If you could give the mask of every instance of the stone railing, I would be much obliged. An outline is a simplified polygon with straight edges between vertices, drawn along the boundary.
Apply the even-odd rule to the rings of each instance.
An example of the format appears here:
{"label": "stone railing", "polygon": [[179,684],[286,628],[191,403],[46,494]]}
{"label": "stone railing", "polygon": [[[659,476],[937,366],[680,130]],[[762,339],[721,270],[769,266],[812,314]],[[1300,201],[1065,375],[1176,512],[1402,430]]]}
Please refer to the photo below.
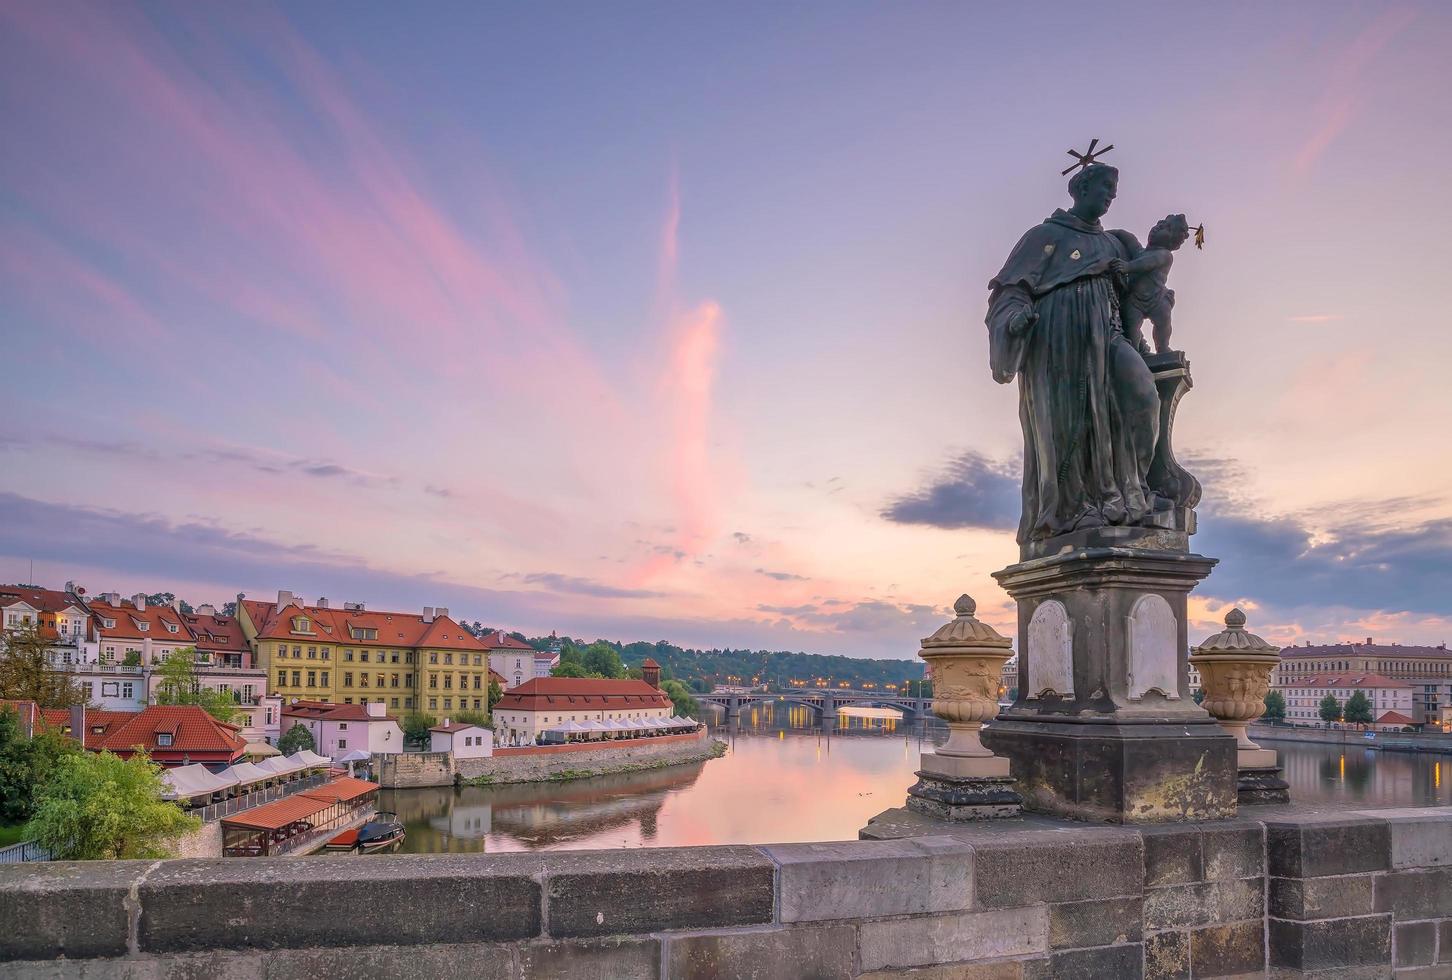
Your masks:
{"label": "stone railing", "polygon": [[[949,835],[829,843],[524,854],[92,863],[0,867],[0,973],[9,976],[373,976],[768,978],[887,978],[1447,976],[1452,967],[1452,808],[1323,813],[1268,807],[1260,814],[1215,824],[1131,828],[1078,826],[1038,819],[970,826]],[[895,828],[872,824],[868,833],[892,833]]]}

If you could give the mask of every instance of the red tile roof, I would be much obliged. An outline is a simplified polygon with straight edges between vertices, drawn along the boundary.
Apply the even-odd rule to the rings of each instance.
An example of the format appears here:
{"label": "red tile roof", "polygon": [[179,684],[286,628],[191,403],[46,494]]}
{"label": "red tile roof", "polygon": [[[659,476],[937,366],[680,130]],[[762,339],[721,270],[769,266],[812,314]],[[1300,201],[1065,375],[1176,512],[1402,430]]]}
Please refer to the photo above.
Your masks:
{"label": "red tile roof", "polygon": [[468,723],[463,723],[450,721],[449,723],[431,727],[430,731],[450,734],[468,729],[483,729],[484,726]]}
{"label": "red tile roof", "polygon": [[659,669],[661,665],[651,657],[647,657],[642,663],[642,668],[648,668]]}
{"label": "red tile roof", "polygon": [[[118,606],[94,599],[88,603],[95,618],[95,627],[103,638],[142,640],[148,638],[155,642],[176,643],[195,646],[197,639],[181,614],[169,606],[150,606],[140,611],[128,600],[121,600]],[[115,626],[107,627],[105,621],[114,622]],[[146,624],[145,630],[139,624]]]}
{"label": "red tile roof", "polygon": [[[85,719],[84,748],[100,752],[104,747],[103,742],[107,735],[123,723],[135,717],[140,712],[132,711],[117,711],[87,708]],[[45,726],[59,732],[76,736],[70,729],[71,715],[69,709],[42,709],[40,715]]]}
{"label": "red tile roof", "polygon": [[282,715],[305,719],[319,719],[329,721],[384,721],[397,719],[390,716],[374,716],[368,714],[367,706],[363,704],[341,704],[325,702],[300,700],[283,706]]}
{"label": "red tile roof", "polygon": [[1436,646],[1425,645],[1404,645],[1396,643],[1352,643],[1345,643],[1318,645],[1288,646],[1281,649],[1282,659],[1291,658],[1355,656],[1421,658],[1452,658],[1452,652],[1444,644]]}
{"label": "red tile roof", "polygon": [[338,777],[325,784],[314,789],[304,791],[301,795],[321,800],[347,802],[364,796],[381,788],[380,784],[351,777]]}
{"label": "red tile roof", "polygon": [[1411,689],[1412,685],[1406,681],[1396,680],[1374,673],[1362,671],[1345,671],[1333,673],[1319,674],[1308,677],[1289,677],[1282,679],[1281,686],[1321,688],[1381,689]]}
{"label": "red tile roof", "polygon": [[209,651],[233,653],[248,653],[250,649],[238,620],[235,616],[227,616],[216,614],[183,613],[182,617],[196,637],[195,645],[199,651]]}
{"label": "red tile roof", "polygon": [[53,613],[75,608],[84,612],[85,606],[67,593],[63,591],[39,588],[33,588],[17,585],[0,585],[0,608],[11,605],[18,601],[22,601],[42,612]]}
{"label": "red tile roof", "polygon": [[642,680],[627,680],[551,677],[531,679],[504,693],[495,710],[547,710],[573,705],[580,707],[663,707],[672,705],[670,698]]}
{"label": "red tile roof", "polygon": [[499,650],[535,651],[529,644],[509,635],[503,631],[497,630],[486,634],[481,639],[483,645],[492,651]]}
{"label": "red tile roof", "polygon": [[[442,649],[459,649],[483,651],[487,648],[448,616],[437,617],[430,623],[424,622],[422,614],[364,610],[325,608],[292,604],[279,611],[275,602],[243,599],[243,604],[261,640],[284,639],[297,642],[327,643],[336,645],[408,647],[426,646]],[[298,617],[307,618],[311,632],[294,632],[293,621]],[[354,638],[354,629],[377,631],[373,639]]]}
{"label": "red tile roof", "polygon": [[314,797],[306,793],[300,793],[233,816],[223,818],[221,822],[224,827],[228,826],[262,830],[277,830],[327,810],[335,804],[336,800]]}
{"label": "red tile roof", "polygon": [[1399,712],[1393,711],[1387,711],[1381,717],[1377,719],[1377,724],[1392,724],[1405,726],[1414,724],[1414,720]]}
{"label": "red tile roof", "polygon": [[[87,709],[85,721],[84,748],[94,751],[109,751],[125,757],[141,747],[158,762],[175,762],[188,755],[195,761],[230,761],[241,756],[247,742],[238,735],[238,727],[218,721],[198,705],[153,705],[136,712],[119,712]],[[65,709],[45,709],[42,713],[46,724],[61,730],[70,725],[70,712]],[[172,745],[165,746],[158,744],[157,735],[166,733],[172,735]]]}

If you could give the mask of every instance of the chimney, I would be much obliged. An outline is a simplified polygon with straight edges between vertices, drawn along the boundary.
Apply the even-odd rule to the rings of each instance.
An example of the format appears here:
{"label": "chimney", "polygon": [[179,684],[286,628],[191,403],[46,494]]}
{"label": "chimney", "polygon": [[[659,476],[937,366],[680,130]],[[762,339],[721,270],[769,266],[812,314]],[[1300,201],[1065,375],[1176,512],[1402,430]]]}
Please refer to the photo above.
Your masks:
{"label": "chimney", "polygon": [[276,607],[279,613],[292,604],[295,598],[292,592],[288,590],[279,590],[277,598]]}
{"label": "chimney", "polygon": [[178,597],[174,597],[171,604],[171,608],[173,608],[174,612],[180,613],[181,611],[182,600]]}
{"label": "chimney", "polygon": [[446,607],[438,607],[435,611],[437,618],[446,618],[449,614],[449,609]]}
{"label": "chimney", "polygon": [[423,606],[422,621],[425,623],[433,623],[435,616],[435,611],[434,607]]}
{"label": "chimney", "polygon": [[210,616],[216,616],[216,608],[211,604],[204,604],[197,607],[195,611],[197,615]]}
{"label": "chimney", "polygon": [[76,587],[74,581],[67,581],[65,584],[65,592],[72,595],[76,595]]}
{"label": "chimney", "polygon": [[329,609],[327,598],[319,596],[315,606],[320,609]]}
{"label": "chimney", "polygon": [[1373,645],[1373,637],[1367,637],[1365,642],[1367,646]]}
{"label": "chimney", "polygon": [[86,707],[84,703],[70,706],[70,721],[71,733],[84,749],[86,738]]}
{"label": "chimney", "polygon": [[384,702],[380,701],[366,703],[366,709],[367,713],[370,718],[382,718],[386,717],[386,710]]}
{"label": "chimney", "polygon": [[447,728],[450,724],[450,718],[446,716],[443,720],[443,727]]}
{"label": "chimney", "polygon": [[138,611],[144,611],[147,607],[146,594],[136,593],[131,598],[132,603]]}

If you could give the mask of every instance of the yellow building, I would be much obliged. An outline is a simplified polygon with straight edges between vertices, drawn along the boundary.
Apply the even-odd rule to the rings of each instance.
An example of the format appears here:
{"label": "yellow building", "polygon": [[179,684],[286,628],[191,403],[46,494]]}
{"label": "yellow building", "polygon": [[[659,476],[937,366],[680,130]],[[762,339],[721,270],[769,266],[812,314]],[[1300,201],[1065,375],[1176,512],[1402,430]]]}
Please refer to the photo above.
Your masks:
{"label": "yellow building", "polygon": [[238,618],[258,663],[268,672],[270,690],[287,701],[295,698],[345,704],[383,703],[391,710],[458,711],[487,710],[490,675],[487,647],[449,617],[447,608],[426,607],[418,614],[367,610],[360,602],[333,609],[325,598],[310,606],[288,591],[280,591],[276,602],[238,599]]}

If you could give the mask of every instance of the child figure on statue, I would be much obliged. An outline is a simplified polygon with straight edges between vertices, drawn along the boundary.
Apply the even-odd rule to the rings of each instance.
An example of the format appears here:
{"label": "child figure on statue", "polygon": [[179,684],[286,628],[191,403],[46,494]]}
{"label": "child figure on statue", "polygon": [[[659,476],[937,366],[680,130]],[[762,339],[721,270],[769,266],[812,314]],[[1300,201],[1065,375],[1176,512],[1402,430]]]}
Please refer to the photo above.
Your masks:
{"label": "child figure on statue", "polygon": [[1173,252],[1183,245],[1191,234],[1185,214],[1172,214],[1159,221],[1149,232],[1146,247],[1142,249],[1132,234],[1121,231],[1114,232],[1123,240],[1131,259],[1111,263],[1115,272],[1127,276],[1127,285],[1120,311],[1123,333],[1130,343],[1143,353],[1150,353],[1142,333],[1142,323],[1146,317],[1152,321],[1155,352],[1164,354],[1168,349],[1172,328],[1171,318],[1175,292],[1165,284],[1173,261]]}

